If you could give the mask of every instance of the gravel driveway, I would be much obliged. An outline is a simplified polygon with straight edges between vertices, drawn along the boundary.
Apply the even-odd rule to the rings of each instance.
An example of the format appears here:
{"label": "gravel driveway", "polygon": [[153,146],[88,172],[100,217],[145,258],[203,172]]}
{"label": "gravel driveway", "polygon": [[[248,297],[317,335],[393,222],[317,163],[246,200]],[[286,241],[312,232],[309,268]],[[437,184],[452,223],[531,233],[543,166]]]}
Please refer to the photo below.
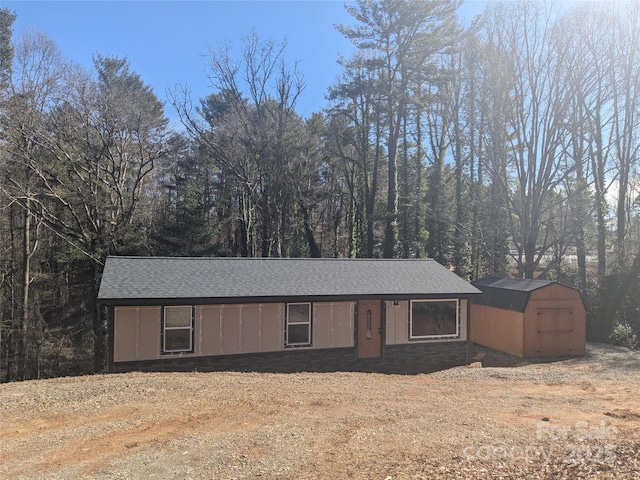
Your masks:
{"label": "gravel driveway", "polygon": [[530,364],[488,353],[485,364],[511,364],[507,367],[457,368],[431,374],[410,376],[352,373],[257,374],[253,373],[138,373],[53,379],[0,385],[0,478],[197,479],[242,479],[251,478],[320,479],[545,478],[640,478],[640,353],[622,348],[589,344],[586,357],[543,363]]}

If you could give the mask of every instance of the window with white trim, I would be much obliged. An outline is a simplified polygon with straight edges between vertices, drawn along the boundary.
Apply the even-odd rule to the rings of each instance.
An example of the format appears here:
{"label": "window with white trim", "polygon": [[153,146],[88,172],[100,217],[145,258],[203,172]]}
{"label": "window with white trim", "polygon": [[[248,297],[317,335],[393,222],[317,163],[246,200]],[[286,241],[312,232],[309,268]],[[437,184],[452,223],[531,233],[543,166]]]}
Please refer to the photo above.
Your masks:
{"label": "window with white trim", "polygon": [[410,339],[456,338],[460,335],[459,312],[459,302],[456,298],[452,300],[412,300],[410,303]]}
{"label": "window with white trim", "polygon": [[194,307],[190,306],[164,306],[163,323],[162,348],[163,353],[193,352],[193,321]]}
{"label": "window with white trim", "polygon": [[288,303],[286,309],[285,342],[285,346],[307,346],[311,345],[311,303]]}

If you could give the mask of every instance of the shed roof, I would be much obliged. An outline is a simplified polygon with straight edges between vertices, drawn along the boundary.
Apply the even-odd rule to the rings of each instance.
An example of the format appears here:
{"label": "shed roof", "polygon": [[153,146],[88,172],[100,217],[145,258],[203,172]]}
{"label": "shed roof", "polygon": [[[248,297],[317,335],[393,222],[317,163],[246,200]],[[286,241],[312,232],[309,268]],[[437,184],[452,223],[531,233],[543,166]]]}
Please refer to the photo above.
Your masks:
{"label": "shed roof", "polygon": [[209,257],[203,258],[175,257],[107,257],[98,297],[104,303],[131,303],[135,301],[190,300],[213,300],[224,301],[269,298],[316,298],[386,296],[391,298],[408,297],[419,298],[451,296],[461,297],[479,294],[479,290],[433,260],[365,259],[310,259]]}
{"label": "shed roof", "polygon": [[519,279],[492,277],[488,277],[483,279],[477,280],[471,283],[476,287],[482,291],[482,295],[473,299],[473,303],[519,312],[524,312],[532,292],[557,282],[544,280],[528,279]]}

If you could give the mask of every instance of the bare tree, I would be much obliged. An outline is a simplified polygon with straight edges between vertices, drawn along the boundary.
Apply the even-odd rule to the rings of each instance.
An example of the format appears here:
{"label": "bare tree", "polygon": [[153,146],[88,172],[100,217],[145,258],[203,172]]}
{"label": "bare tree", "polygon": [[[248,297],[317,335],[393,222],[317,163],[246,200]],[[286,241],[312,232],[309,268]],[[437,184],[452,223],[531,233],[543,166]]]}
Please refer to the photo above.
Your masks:
{"label": "bare tree", "polygon": [[30,367],[37,363],[37,358],[30,360],[29,355],[37,341],[35,325],[38,317],[32,304],[30,287],[33,281],[32,260],[39,243],[38,233],[42,222],[39,178],[31,167],[41,161],[46,153],[38,139],[37,135],[45,118],[51,111],[61,91],[64,64],[55,44],[45,35],[38,33],[26,33],[16,47],[16,69],[6,102],[6,112],[3,118],[3,129],[6,142],[4,146],[7,152],[6,185],[2,189],[9,199],[11,208],[15,209],[14,217],[21,219],[20,237],[12,234],[12,241],[22,238],[19,256],[21,293],[20,298],[19,316],[14,322],[13,332],[18,355],[16,375],[18,379],[33,378],[34,374]]}
{"label": "bare tree", "polygon": [[610,7],[615,9],[611,18],[610,29],[612,36],[608,43],[609,57],[615,60],[612,68],[609,73],[609,79],[612,89],[613,122],[612,126],[616,167],[618,175],[618,181],[616,214],[617,222],[616,243],[618,268],[625,269],[630,265],[627,236],[630,220],[629,198],[630,194],[630,181],[633,175],[637,175],[640,151],[640,142],[636,131],[640,128],[640,9],[637,2],[630,2]]}
{"label": "bare tree", "polygon": [[563,147],[568,133],[565,126],[568,109],[569,93],[566,86],[563,62],[564,48],[554,31],[556,14],[547,5],[532,1],[526,1],[515,4],[498,4],[488,24],[494,45],[502,62],[500,67],[505,68],[510,76],[509,107],[506,111],[507,133],[509,144],[509,163],[501,178],[503,190],[508,192],[509,204],[512,215],[512,235],[518,254],[519,273],[526,278],[533,278],[538,265],[551,246],[548,241],[548,234],[543,223],[545,215],[559,199],[553,195],[571,172],[573,167],[567,160]]}
{"label": "bare tree", "polygon": [[[231,45],[223,45],[209,53],[209,81],[216,92],[203,102],[202,116],[191,105],[187,95],[174,95],[173,102],[190,134],[199,141],[222,171],[236,179],[242,191],[241,213],[242,227],[248,232],[256,226],[259,230],[261,256],[283,256],[283,244],[285,211],[296,197],[288,180],[289,168],[300,148],[302,121],[295,111],[296,102],[304,87],[303,79],[296,67],[290,69],[285,58],[286,42],[278,43],[271,39],[262,42],[253,31],[243,40],[239,59],[234,58]],[[246,245],[242,253],[252,256],[256,253],[250,245]],[[253,211],[259,213],[259,226],[254,222]]]}
{"label": "bare tree", "polygon": [[106,342],[106,323],[96,300],[102,261],[107,254],[118,252],[123,238],[134,229],[134,214],[143,191],[145,179],[153,169],[154,162],[165,154],[166,121],[162,104],[136,74],[130,72],[126,60],[97,56],[94,61],[97,75],[96,80],[80,69],[65,64],[61,76],[43,75],[40,66],[55,58],[41,48],[40,62],[31,62],[33,76],[52,82],[54,78],[60,87],[54,96],[48,96],[46,101],[23,104],[22,114],[33,122],[24,126],[22,134],[41,153],[37,156],[28,155],[26,149],[15,150],[38,183],[38,194],[31,197],[29,211],[34,212],[52,229],[75,245],[91,260],[91,295],[86,299],[91,320],[95,346],[94,369],[100,372],[104,366]]}

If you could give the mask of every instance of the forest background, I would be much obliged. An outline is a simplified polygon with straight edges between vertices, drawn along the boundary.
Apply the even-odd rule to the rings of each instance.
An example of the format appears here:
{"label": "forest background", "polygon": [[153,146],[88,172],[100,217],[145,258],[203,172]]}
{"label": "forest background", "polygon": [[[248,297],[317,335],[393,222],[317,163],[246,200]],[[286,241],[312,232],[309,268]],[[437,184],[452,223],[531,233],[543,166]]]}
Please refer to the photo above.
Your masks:
{"label": "forest background", "polygon": [[[342,75],[326,92],[327,108],[303,118],[295,104],[304,88],[304,78],[287,53],[286,43],[248,31],[240,45],[219,45],[205,57],[212,92],[203,98],[192,98],[187,87],[173,88],[164,104],[125,59],[96,54],[92,70],[68,62],[49,36],[35,32],[13,39],[14,12],[0,8],[0,379],[7,381],[104,371],[106,360],[106,316],[96,297],[106,255],[342,257],[433,258],[469,281],[489,275],[553,279],[580,289],[588,308],[588,339],[640,348],[640,208],[638,174],[640,155],[640,1],[551,3],[528,0],[492,3],[467,27],[456,17],[461,1],[360,0],[345,6],[353,21],[335,27],[353,43],[355,54],[340,60]],[[179,128],[168,122],[168,110],[181,120]]]}

